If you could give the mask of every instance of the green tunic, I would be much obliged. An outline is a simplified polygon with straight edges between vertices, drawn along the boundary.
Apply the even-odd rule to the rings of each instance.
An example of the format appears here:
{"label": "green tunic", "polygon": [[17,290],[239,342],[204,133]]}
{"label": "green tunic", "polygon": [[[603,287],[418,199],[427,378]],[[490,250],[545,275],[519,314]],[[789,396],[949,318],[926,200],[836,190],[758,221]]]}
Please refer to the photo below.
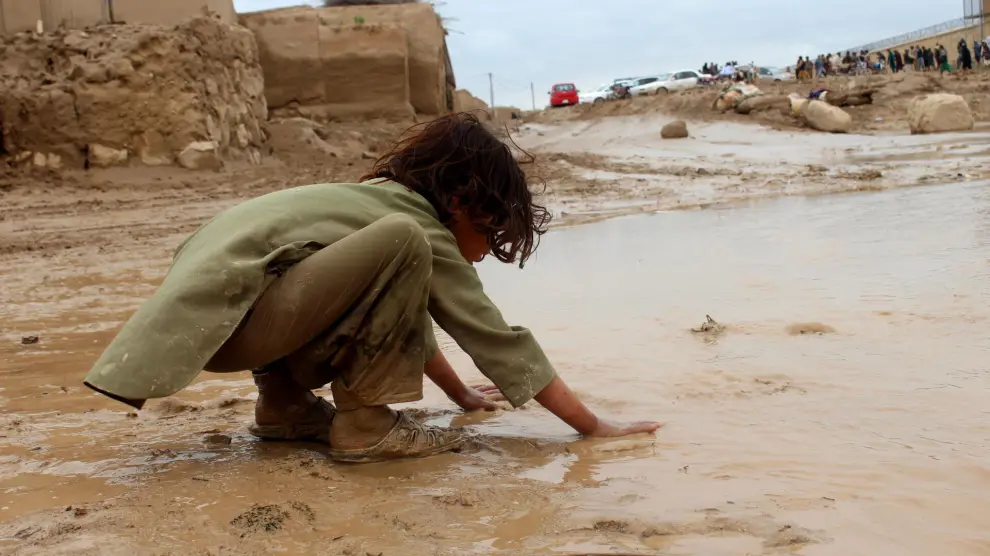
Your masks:
{"label": "green tunic", "polygon": [[495,384],[516,408],[530,400],[556,376],[553,368],[529,329],[509,325],[484,291],[476,269],[462,257],[453,235],[439,221],[435,209],[422,197],[396,182],[378,181],[359,184],[321,184],[299,187],[264,195],[228,209],[205,224],[178,247],[171,268],[158,290],[133,314],[87,375],[85,382],[105,392],[127,399],[140,400],[170,396],[189,385],[240,323],[278,269],[287,267],[393,212],[411,215],[426,231],[434,254],[428,313],[472,359],[479,370]]}

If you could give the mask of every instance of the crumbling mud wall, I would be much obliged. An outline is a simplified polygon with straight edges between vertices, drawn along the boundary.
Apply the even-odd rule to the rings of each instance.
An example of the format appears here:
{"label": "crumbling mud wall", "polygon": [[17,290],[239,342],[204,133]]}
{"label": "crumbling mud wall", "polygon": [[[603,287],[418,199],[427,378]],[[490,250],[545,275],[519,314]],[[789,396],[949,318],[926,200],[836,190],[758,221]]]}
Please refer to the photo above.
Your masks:
{"label": "crumbling mud wall", "polygon": [[417,113],[428,115],[439,115],[452,110],[453,92],[455,84],[453,72],[450,66],[446,43],[446,33],[438,15],[429,2],[393,5],[347,6],[320,9],[321,24],[335,26],[353,25],[355,21],[364,21],[369,24],[399,24],[408,32],[409,49],[409,61],[410,101]]}
{"label": "crumbling mud wall", "polygon": [[[311,115],[315,117],[388,116],[417,114],[438,115],[452,111],[454,103],[454,79],[446,46],[445,33],[438,16],[429,3],[321,8],[299,7],[244,14],[240,15],[240,23],[256,33],[265,77],[269,107],[276,113]],[[401,77],[405,82],[406,95],[403,100],[396,97],[399,88],[394,81]],[[403,72],[397,60],[400,54],[405,58]]]}
{"label": "crumbling mud wall", "polygon": [[111,25],[42,34],[24,33],[0,40],[0,156],[9,164],[33,164],[37,166],[76,168],[130,164],[165,165],[177,163],[190,168],[218,167],[225,160],[258,160],[266,139],[262,127],[267,118],[263,81],[254,34],[240,27],[226,24],[211,17],[198,17],[174,27],[150,25]]}
{"label": "crumbling mud wall", "polygon": [[341,26],[322,25],[318,10],[306,8],[265,12],[244,20],[256,35],[265,79],[265,93],[268,105],[274,116],[303,116],[320,120],[357,117],[412,118],[414,111],[409,99],[408,37],[404,28],[396,25],[368,24]]}
{"label": "crumbling mud wall", "polygon": [[142,0],[106,0],[111,3],[114,22],[123,23],[150,23],[164,25],[175,25],[188,18],[209,13],[213,13],[225,23],[236,23],[236,14],[232,0],[166,0],[162,1]]}
{"label": "crumbling mud wall", "polygon": [[175,25],[185,19],[210,13],[214,14],[226,23],[236,23],[236,15],[232,0],[169,0],[161,3],[148,0],[0,0],[0,35],[9,34],[36,29],[40,20],[43,30],[52,31],[59,28],[74,29],[83,29],[90,26],[107,23],[115,23]]}
{"label": "crumbling mud wall", "polygon": [[474,96],[468,90],[456,90],[454,97],[454,111],[459,112],[468,112],[482,110],[487,112],[489,108],[486,102],[479,98]]}

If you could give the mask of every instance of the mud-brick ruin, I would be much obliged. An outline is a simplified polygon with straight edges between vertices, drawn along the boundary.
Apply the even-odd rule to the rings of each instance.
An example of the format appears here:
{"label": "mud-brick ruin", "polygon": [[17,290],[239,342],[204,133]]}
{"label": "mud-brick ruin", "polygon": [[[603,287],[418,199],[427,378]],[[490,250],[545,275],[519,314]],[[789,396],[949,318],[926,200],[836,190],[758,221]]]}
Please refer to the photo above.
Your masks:
{"label": "mud-brick ruin", "polygon": [[265,138],[263,127],[267,117],[263,80],[256,43],[249,30],[203,17],[171,27],[152,25],[105,25],[82,30],[60,30],[50,33],[20,33],[0,44],[0,123],[3,132],[0,153],[14,164],[26,163],[53,168],[82,168],[121,165],[133,162],[154,166],[178,163],[190,168],[217,167],[223,159],[259,161]]}
{"label": "mud-brick ruin", "polygon": [[207,12],[174,25],[127,23],[24,31],[0,37],[0,167],[42,167],[52,169],[82,169],[128,165],[177,165],[191,169],[217,169],[231,162],[258,164],[271,150],[268,118],[303,117],[322,122],[377,118],[406,121],[447,113],[455,108],[455,83],[441,20],[430,4],[417,3],[400,5],[293,8],[239,15],[237,19]]}

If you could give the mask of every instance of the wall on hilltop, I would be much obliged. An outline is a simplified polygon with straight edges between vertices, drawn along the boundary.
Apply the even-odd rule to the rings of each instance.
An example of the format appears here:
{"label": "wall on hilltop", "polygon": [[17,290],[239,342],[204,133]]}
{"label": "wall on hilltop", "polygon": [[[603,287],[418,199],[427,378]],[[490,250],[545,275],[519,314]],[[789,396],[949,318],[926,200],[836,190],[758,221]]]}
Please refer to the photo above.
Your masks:
{"label": "wall on hilltop", "polygon": [[939,44],[944,45],[949,53],[950,60],[954,63],[956,58],[956,46],[961,39],[965,39],[968,45],[972,48],[973,41],[981,39],[980,34],[980,24],[970,26],[953,30],[943,33],[903,43],[879,50],[881,52],[888,50],[902,50],[917,47],[935,48]]}
{"label": "wall on hilltop", "polygon": [[445,32],[436,13],[429,3],[321,8],[295,7],[239,15],[240,23],[256,33],[265,74],[267,102],[274,113],[288,115],[296,114],[324,119],[355,117],[409,117],[414,114],[439,115],[452,110],[454,80],[446,45]]}

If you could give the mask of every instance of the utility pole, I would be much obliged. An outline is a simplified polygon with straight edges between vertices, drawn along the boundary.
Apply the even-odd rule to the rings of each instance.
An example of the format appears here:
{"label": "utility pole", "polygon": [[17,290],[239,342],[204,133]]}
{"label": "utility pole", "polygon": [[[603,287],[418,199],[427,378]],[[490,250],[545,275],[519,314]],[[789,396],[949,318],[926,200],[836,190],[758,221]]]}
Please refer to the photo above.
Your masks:
{"label": "utility pole", "polygon": [[533,82],[531,82],[531,90],[532,104],[532,108],[534,112],[536,111],[535,94],[535,87]]}
{"label": "utility pole", "polygon": [[490,72],[488,73],[490,85],[490,110],[493,118],[494,118],[495,110],[494,90],[493,79],[493,74]]}

